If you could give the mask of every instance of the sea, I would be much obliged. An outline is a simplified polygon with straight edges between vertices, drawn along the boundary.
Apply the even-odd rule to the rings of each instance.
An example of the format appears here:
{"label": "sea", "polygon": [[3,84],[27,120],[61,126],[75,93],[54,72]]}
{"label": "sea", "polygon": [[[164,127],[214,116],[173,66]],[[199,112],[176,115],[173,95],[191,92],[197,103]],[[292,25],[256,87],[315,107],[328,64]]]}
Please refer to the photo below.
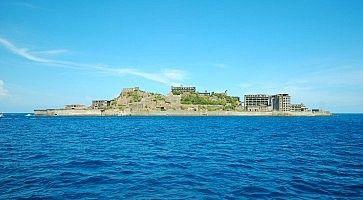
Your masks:
{"label": "sea", "polygon": [[173,117],[42,117],[6,113],[0,120],[0,199],[363,199],[363,114],[335,114],[329,117]]}

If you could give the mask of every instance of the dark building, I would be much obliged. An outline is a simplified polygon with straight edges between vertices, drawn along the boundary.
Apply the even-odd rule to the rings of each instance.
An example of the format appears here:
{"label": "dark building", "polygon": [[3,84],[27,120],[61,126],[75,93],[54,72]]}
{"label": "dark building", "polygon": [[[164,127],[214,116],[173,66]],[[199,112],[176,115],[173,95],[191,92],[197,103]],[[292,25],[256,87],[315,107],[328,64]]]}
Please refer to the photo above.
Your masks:
{"label": "dark building", "polygon": [[92,101],[92,103],[91,108],[94,109],[104,109],[108,107],[109,105],[110,107],[111,101],[107,100],[96,100]]}
{"label": "dark building", "polygon": [[209,96],[212,94],[210,93],[206,90],[203,92],[198,92],[198,95],[203,96]]}
{"label": "dark building", "polygon": [[195,93],[196,91],[196,87],[182,87],[184,86],[178,87],[173,87],[172,85],[171,90],[171,92],[175,95],[177,95],[189,92],[190,93]]}
{"label": "dark building", "polygon": [[77,104],[73,104],[71,105],[65,105],[65,109],[69,109],[76,110],[86,109],[87,107],[85,105]]}
{"label": "dark building", "polygon": [[291,102],[290,104],[291,97],[287,94],[279,94],[271,96],[273,108],[273,110],[280,111],[290,111],[291,109]]}
{"label": "dark building", "polygon": [[308,111],[308,108],[302,103],[300,104],[291,104],[291,111],[296,112],[303,112]]}

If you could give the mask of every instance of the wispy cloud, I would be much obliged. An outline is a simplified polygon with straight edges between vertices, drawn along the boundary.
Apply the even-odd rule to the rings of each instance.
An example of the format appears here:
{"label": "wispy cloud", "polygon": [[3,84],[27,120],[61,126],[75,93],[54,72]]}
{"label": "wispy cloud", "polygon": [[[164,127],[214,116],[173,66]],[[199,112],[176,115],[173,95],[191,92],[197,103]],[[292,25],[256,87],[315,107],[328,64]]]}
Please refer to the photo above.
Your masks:
{"label": "wispy cloud", "polygon": [[0,98],[7,96],[8,96],[8,90],[5,89],[4,82],[3,80],[0,80]]}
{"label": "wispy cloud", "polygon": [[15,54],[23,57],[31,61],[43,63],[50,63],[57,62],[52,60],[41,58],[31,54],[27,49],[23,48],[19,48],[12,44],[12,43],[5,39],[0,37],[0,44],[10,51]]}
{"label": "wispy cloud", "polygon": [[289,93],[292,97],[292,101],[298,103],[302,101],[311,106],[322,107],[329,107],[333,108],[338,107],[346,108],[358,105],[363,106],[363,96],[361,95],[363,91],[363,70],[354,67],[340,66],[342,67],[320,70],[322,71],[306,74],[302,74],[291,77],[286,77],[281,81],[272,81],[268,79],[264,80],[249,82],[238,84],[238,86],[244,94],[253,94],[262,93],[266,94]]}
{"label": "wispy cloud", "polygon": [[[157,72],[147,72],[141,71],[133,67],[112,67],[107,65],[93,64],[87,64],[68,61],[51,59],[46,58],[39,56],[25,48],[19,48],[9,41],[1,37],[0,38],[0,45],[4,47],[13,53],[35,63],[48,64],[48,65],[57,66],[69,67],[81,70],[90,70],[105,73],[112,75],[122,75],[120,76],[130,75],[137,76],[146,79],[164,84],[169,86],[171,85],[178,84],[184,80],[187,74],[184,71],[176,69],[165,69],[161,71]],[[49,52],[44,51],[48,54]],[[59,52],[54,51],[59,54]]]}
{"label": "wispy cloud", "polygon": [[12,2],[11,5],[12,5],[25,8],[29,9],[33,9],[33,10],[37,9],[41,9],[40,7],[30,3],[26,2]]}
{"label": "wispy cloud", "polygon": [[32,53],[45,56],[50,55],[57,55],[62,54],[68,52],[68,50],[66,49],[53,49],[53,50],[37,51],[36,51]]}

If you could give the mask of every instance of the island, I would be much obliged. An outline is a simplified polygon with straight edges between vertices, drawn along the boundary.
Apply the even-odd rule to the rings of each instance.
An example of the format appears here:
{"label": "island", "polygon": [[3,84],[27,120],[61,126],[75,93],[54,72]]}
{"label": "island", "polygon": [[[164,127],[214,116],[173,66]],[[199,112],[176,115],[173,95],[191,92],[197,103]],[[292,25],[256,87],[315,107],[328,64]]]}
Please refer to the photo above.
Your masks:
{"label": "island", "polygon": [[39,116],[331,116],[330,112],[319,109],[310,109],[302,103],[298,104],[292,104],[290,94],[276,94],[272,95],[262,94],[254,94],[244,95],[243,102],[238,96],[228,96],[227,91],[221,92],[198,92],[195,87],[190,87],[180,86],[176,87],[172,86],[170,92],[166,95],[144,91],[137,87],[123,89],[118,97],[110,100],[93,100],[90,106],[79,104],[75,104],[67,105],[63,108],[55,109],[40,109],[34,110],[34,115]]}

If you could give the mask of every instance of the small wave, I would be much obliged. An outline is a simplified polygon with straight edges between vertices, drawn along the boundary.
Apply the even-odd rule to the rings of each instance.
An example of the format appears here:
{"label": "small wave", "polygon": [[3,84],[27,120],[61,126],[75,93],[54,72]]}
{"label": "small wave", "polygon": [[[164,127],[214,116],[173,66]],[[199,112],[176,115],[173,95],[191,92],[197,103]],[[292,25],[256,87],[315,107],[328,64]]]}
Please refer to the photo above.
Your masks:
{"label": "small wave", "polygon": [[248,169],[253,169],[253,166],[240,163],[236,163],[234,164],[228,164],[227,166],[231,168],[235,168]]}
{"label": "small wave", "polygon": [[181,169],[187,169],[188,167],[186,165],[178,163],[169,163],[161,165],[160,166],[170,169],[176,168]]}
{"label": "small wave", "polygon": [[197,189],[197,191],[203,193],[201,194],[209,196],[213,195],[217,195],[219,194],[215,192],[210,189],[206,188],[200,188],[202,189]]}
{"label": "small wave", "polygon": [[111,184],[115,182],[115,179],[109,178],[108,176],[104,176],[100,175],[101,176],[94,176],[86,178],[85,178],[74,183],[73,185],[90,185],[107,184]]}
{"label": "small wave", "polygon": [[95,160],[86,160],[84,161],[72,161],[65,164],[64,167],[75,168],[96,168],[107,167],[113,164],[109,161]]}
{"label": "small wave", "polygon": [[30,156],[29,155],[28,159],[35,159],[33,160],[39,159],[48,158],[50,157],[46,154],[35,154]]}
{"label": "small wave", "polygon": [[271,191],[263,187],[253,186],[246,186],[242,188],[234,191],[232,192],[234,196],[239,197],[243,197],[258,198],[262,198],[270,196]]}
{"label": "small wave", "polygon": [[325,195],[330,193],[321,187],[323,187],[323,186],[316,184],[312,182],[308,182],[301,179],[294,179],[290,184],[293,189],[298,192],[302,192],[314,194],[323,194]]}

